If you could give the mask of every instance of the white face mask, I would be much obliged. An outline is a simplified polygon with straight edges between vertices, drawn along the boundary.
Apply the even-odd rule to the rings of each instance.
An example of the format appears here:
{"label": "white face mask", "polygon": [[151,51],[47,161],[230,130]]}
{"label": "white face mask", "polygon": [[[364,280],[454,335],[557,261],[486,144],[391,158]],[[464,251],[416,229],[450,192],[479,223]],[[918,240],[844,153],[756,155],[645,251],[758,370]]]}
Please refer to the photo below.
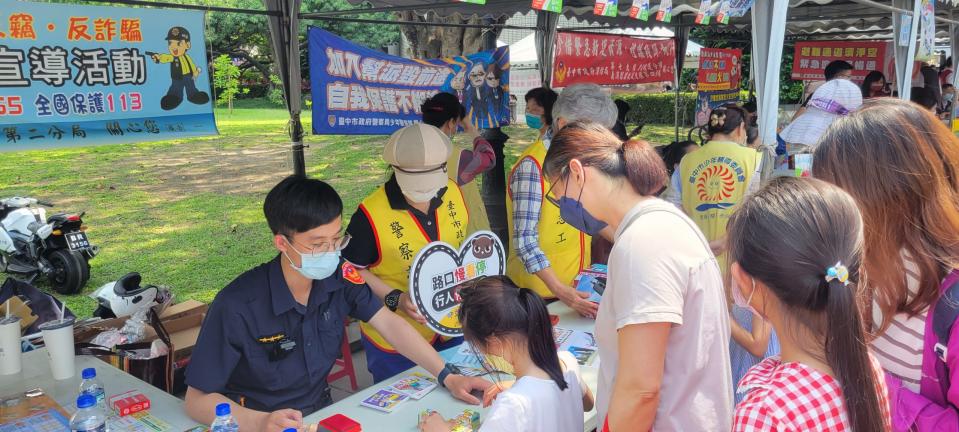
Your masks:
{"label": "white face mask", "polygon": [[415,203],[419,203],[428,202],[432,200],[437,194],[441,188],[438,188],[425,191],[402,191],[403,195],[407,197],[411,201]]}

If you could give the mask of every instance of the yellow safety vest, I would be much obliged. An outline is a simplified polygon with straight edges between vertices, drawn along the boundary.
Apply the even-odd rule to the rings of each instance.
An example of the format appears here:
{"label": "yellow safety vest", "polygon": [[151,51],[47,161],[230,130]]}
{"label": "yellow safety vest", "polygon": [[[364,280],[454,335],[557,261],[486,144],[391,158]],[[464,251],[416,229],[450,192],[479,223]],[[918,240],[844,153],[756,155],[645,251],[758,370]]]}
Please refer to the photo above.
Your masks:
{"label": "yellow safety vest", "polygon": [[[460,189],[462,190],[469,213],[469,222],[467,225],[467,236],[478,231],[490,230],[490,226],[485,204],[480,193],[476,179],[464,185],[460,185]],[[454,145],[452,153],[447,162],[447,170],[449,179],[455,183],[458,181],[459,174],[460,160],[463,150]]]}
{"label": "yellow safety vest", "polygon": [[[680,164],[683,209],[698,226],[709,241],[713,241],[722,238],[726,232],[727,222],[737,206],[745,197],[748,187],[762,154],[753,149],[732,142],[722,141],[710,141],[700,149],[685,156]],[[719,256],[720,264],[725,263],[724,256]]]}
{"label": "yellow safety vest", "polygon": [[[391,207],[384,187],[382,187],[366,198],[359,207],[369,220],[373,231],[379,258],[377,262],[370,265],[367,269],[391,287],[405,292],[409,291],[409,269],[416,254],[431,241],[415,217],[407,210],[396,210]],[[467,235],[466,228],[471,218],[462,192],[455,182],[449,181],[442,206],[436,210],[436,221],[439,240],[458,248]],[[360,326],[362,333],[376,346],[383,351],[395,352],[394,348],[369,323],[361,322]],[[410,324],[429,343],[435,342],[439,336],[427,327],[413,320],[400,309],[395,312]]]}
{"label": "yellow safety vest", "polygon": [[[540,248],[548,258],[551,267],[562,283],[570,284],[579,272],[590,265],[590,246],[591,238],[563,221],[558,207],[547,200],[545,194],[550,188],[550,183],[541,175],[541,188],[544,196],[537,228]],[[511,250],[507,265],[507,274],[518,286],[532,289],[545,298],[555,298],[554,294],[549,290],[540,278],[527,272],[523,262],[515,252],[516,241],[514,238],[512,190],[508,190],[509,196],[506,201]],[[529,159],[535,162],[542,172],[542,166],[547,150],[541,138],[524,151],[511,170],[510,177],[524,160]]]}

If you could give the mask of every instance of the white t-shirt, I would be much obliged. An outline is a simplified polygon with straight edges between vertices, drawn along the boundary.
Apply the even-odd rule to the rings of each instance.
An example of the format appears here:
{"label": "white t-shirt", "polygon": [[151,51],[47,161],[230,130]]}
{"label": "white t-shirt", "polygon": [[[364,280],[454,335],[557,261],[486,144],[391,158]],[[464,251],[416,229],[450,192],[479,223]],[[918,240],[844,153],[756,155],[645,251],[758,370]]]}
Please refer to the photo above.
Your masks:
{"label": "white t-shirt", "polygon": [[702,233],[690,219],[673,205],[658,199],[648,199],[637,204],[624,218],[624,224],[638,214],[638,218],[630,226],[621,225],[609,258],[607,287],[600,304],[595,330],[601,360],[597,397],[598,423],[602,424],[606,417],[619,364],[618,330],[629,325],[667,322],[672,324],[667,343],[660,399],[653,427],[655,431],[730,431],[733,411],[729,342],[730,332],[726,302],[720,269]]}
{"label": "white t-shirt", "polygon": [[518,379],[512,387],[497,396],[478,432],[582,432],[584,423],[581,380],[578,365],[574,357],[568,353],[560,352],[560,360],[565,367],[564,378],[568,387],[564,390],[560,390],[557,384],[551,379],[544,379],[526,376]]}

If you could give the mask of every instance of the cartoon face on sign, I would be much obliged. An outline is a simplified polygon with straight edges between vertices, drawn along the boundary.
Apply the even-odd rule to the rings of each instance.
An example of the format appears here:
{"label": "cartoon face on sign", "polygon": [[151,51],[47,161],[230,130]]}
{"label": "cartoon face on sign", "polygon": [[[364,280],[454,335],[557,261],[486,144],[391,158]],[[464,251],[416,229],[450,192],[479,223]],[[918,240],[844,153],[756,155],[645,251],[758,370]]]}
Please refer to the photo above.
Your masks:
{"label": "cartoon face on sign", "polygon": [[436,332],[445,336],[457,336],[462,334],[462,329],[458,319],[458,312],[460,301],[459,290],[466,282],[484,276],[501,275],[505,273],[506,255],[502,243],[491,231],[480,231],[472,235],[463,242],[459,250],[444,242],[433,242],[422,249],[413,260],[410,273],[410,294],[417,307],[426,319],[429,327]]}

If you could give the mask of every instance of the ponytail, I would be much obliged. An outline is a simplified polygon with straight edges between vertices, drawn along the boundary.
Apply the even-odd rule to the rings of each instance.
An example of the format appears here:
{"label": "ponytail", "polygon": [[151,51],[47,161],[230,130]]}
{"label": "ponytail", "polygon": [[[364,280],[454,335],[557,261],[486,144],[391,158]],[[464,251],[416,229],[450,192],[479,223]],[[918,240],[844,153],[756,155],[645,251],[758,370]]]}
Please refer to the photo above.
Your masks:
{"label": "ponytail", "polygon": [[543,170],[546,178],[555,178],[563,173],[571,160],[577,159],[585,166],[591,166],[604,173],[607,177],[626,180],[637,193],[646,196],[656,195],[666,184],[667,178],[666,167],[661,157],[647,142],[639,140],[623,142],[607,128],[598,123],[590,121],[574,121],[563,128],[553,138],[543,164]]}
{"label": "ponytail", "polygon": [[729,259],[740,266],[745,273],[762,282],[781,305],[778,309],[787,325],[782,331],[798,331],[797,338],[808,341],[803,348],[828,364],[841,388],[851,429],[855,431],[885,431],[885,420],[877,391],[877,378],[865,339],[866,334],[859,304],[860,286],[851,282],[861,280],[860,268],[863,246],[863,223],[856,203],[850,195],[835,186],[816,179],[778,178],[772,180],[742,203],[729,220],[727,234]]}
{"label": "ponytail", "polygon": [[564,378],[562,368],[558,359],[552,325],[545,303],[539,295],[527,288],[520,288],[518,292],[519,301],[526,313],[528,324],[527,338],[529,355],[534,364],[546,372],[553,380],[561,390],[565,390],[568,386]]}
{"label": "ponytail", "polygon": [[726,105],[715,109],[711,112],[706,127],[707,133],[711,140],[713,135],[720,134],[726,135],[733,132],[745,123],[748,129],[747,119],[748,115],[744,109],[734,105]]}
{"label": "ponytail", "polygon": [[507,276],[491,276],[481,278],[471,282],[460,290],[461,302],[458,317],[463,326],[465,340],[475,347],[484,348],[488,339],[492,337],[509,338],[519,343],[524,338],[530,358],[535,365],[545,371],[562,391],[569,387],[564,378],[555,343],[552,326],[545,303],[540,296],[528,288],[518,288]]}
{"label": "ponytail", "polygon": [[841,386],[850,423],[853,431],[883,431],[885,426],[879,398],[876,391],[876,377],[867,349],[856,349],[865,345],[863,321],[854,294],[854,288],[835,279],[829,282],[823,281],[822,288],[825,292],[826,302],[825,312],[828,322],[826,326],[825,343],[826,360]]}

